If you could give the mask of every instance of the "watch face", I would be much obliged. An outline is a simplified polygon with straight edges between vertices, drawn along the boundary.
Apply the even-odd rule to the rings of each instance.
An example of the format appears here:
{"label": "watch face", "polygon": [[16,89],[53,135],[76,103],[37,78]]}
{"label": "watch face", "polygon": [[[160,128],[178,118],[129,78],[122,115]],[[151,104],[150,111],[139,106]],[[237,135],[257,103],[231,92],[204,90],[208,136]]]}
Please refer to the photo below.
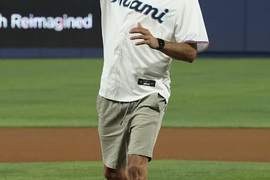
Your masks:
{"label": "watch face", "polygon": [[158,38],[159,47],[158,50],[159,50],[163,49],[165,45],[165,41],[161,39]]}
{"label": "watch face", "polygon": [[81,0],[77,1],[71,0],[13,0],[1,0],[0,13],[0,29],[1,41],[6,43],[0,43],[0,48],[94,48],[101,48],[102,46],[100,20],[100,10],[99,1],[87,0]]}

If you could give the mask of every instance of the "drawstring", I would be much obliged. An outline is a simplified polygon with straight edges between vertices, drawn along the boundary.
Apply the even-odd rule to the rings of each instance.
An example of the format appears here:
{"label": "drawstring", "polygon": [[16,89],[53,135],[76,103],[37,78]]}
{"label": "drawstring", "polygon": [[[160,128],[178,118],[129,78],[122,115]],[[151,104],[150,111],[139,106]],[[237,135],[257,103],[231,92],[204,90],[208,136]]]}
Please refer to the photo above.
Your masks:
{"label": "drawstring", "polygon": [[[122,125],[127,114],[130,107],[133,102],[128,102],[128,104],[123,117],[120,123],[120,127]],[[118,114],[119,114],[122,108],[122,103],[124,102],[119,102],[118,111],[116,112],[115,119],[117,115]],[[143,99],[139,99],[136,103],[134,107],[133,105],[133,108],[136,108],[142,100]]]}
{"label": "drawstring", "polygon": [[122,104],[121,102],[118,102],[117,111],[115,111],[115,120],[117,116],[119,114],[121,110]]}
{"label": "drawstring", "polygon": [[125,111],[125,113],[120,123],[120,127],[122,125],[125,118],[127,114],[130,104],[130,102],[129,102],[127,107]]}

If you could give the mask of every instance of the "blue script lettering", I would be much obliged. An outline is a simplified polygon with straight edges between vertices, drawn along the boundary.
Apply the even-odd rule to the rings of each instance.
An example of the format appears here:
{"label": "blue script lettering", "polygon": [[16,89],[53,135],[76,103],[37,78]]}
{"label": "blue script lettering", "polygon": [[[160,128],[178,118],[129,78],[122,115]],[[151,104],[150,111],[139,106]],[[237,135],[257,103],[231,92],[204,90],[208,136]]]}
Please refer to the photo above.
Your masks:
{"label": "blue script lettering", "polygon": [[151,6],[153,5],[146,4],[138,0],[111,0],[111,3],[115,3],[118,2],[120,7],[121,6],[122,6],[143,14],[147,16],[151,15],[151,18],[157,21],[161,24],[163,23],[162,17],[163,18],[169,11],[169,9],[165,9],[163,12],[159,13],[160,10],[158,8]]}

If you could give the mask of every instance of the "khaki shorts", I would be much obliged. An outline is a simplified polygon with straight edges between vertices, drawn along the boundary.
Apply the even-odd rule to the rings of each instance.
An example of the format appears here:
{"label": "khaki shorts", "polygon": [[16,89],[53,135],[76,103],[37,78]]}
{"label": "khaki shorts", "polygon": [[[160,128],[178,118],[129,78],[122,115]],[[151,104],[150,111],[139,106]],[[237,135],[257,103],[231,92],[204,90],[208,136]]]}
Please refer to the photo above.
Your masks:
{"label": "khaki shorts", "polygon": [[148,157],[151,160],[154,147],[161,125],[162,120],[167,106],[165,99],[156,92],[137,101],[131,102],[119,102],[106,99],[100,96],[97,99],[97,108],[99,115],[99,125],[98,129],[99,133],[104,164],[108,167],[114,169],[124,168],[127,164],[127,155],[132,154],[140,155]]}

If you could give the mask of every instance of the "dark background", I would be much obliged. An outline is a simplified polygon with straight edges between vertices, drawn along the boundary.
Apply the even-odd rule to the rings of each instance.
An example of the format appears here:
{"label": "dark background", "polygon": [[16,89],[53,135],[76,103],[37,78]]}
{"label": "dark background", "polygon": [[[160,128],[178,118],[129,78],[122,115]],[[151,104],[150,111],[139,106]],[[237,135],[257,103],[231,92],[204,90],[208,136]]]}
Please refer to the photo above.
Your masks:
{"label": "dark background", "polygon": [[[7,18],[9,23],[7,29],[0,28],[0,48],[102,48],[100,20],[100,16],[99,1],[97,0],[0,0],[0,12],[3,16]],[[79,16],[84,17],[88,16],[89,12],[93,14],[93,29],[64,29],[58,32],[53,29],[12,29],[10,26],[10,20],[11,14],[13,14],[16,13],[29,17],[29,14],[34,14],[34,16],[43,16],[48,17],[50,16],[55,17],[60,16],[61,18],[64,14],[75,17]]]}
{"label": "dark background", "polygon": [[[52,29],[48,29],[44,30],[36,29],[21,30],[17,29],[0,29],[0,57],[83,57],[102,56],[102,41],[101,36],[100,13],[99,0],[0,0],[0,13],[9,19],[12,13],[18,13],[22,15],[27,16],[31,13],[37,16],[61,16],[64,14],[75,17],[80,16],[84,17],[91,13],[93,14],[93,28],[88,30],[80,29],[69,30],[65,29],[59,32]],[[228,54],[247,55],[256,55],[270,56],[270,48],[269,44],[270,38],[270,23],[269,19],[270,15],[270,0],[199,0],[203,14],[210,42],[210,48],[201,55],[218,55],[220,56]]]}
{"label": "dark background", "polygon": [[270,0],[204,0],[200,0],[200,2],[204,17],[211,45],[207,52],[217,52],[224,53],[228,52],[249,53],[253,52],[260,53],[270,53],[270,48],[269,44],[270,38]]}

